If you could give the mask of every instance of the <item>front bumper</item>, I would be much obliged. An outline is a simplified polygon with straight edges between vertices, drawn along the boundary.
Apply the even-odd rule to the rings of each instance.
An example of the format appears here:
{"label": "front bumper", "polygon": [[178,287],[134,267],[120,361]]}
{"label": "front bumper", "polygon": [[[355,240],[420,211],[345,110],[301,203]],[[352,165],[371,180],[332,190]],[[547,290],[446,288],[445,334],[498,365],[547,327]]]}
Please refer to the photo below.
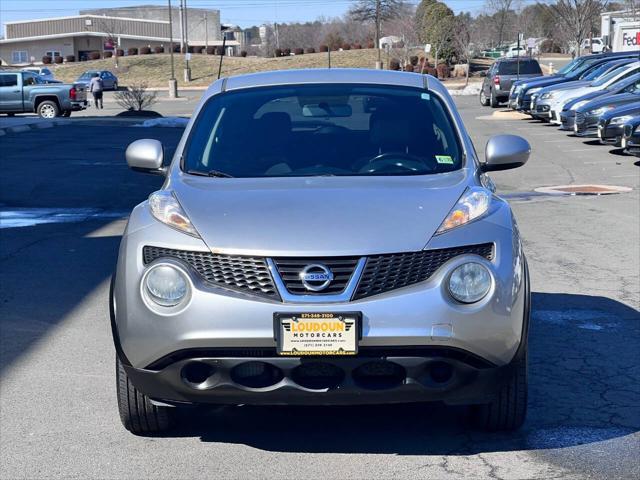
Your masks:
{"label": "front bumper", "polygon": [[226,357],[224,352],[188,352],[155,369],[139,369],[124,365],[127,374],[135,387],[155,401],[170,404],[329,405],[400,403],[422,401],[442,401],[448,404],[461,405],[490,402],[499,387],[510,378],[514,362],[501,366],[496,366],[455,349],[441,348],[415,348],[383,351],[369,350],[354,357],[290,358],[271,356],[243,357]]}
{"label": "front bumper", "polygon": [[560,114],[561,130],[573,130],[575,122],[575,111],[571,110],[567,111],[562,111]]}
{"label": "front bumper", "polygon": [[638,132],[633,134],[633,135],[629,137],[625,137],[626,144],[625,149],[628,153],[636,156],[640,156],[640,132]]}
{"label": "front bumper", "polygon": [[593,136],[598,134],[598,117],[592,116],[585,116],[582,114],[577,114],[574,123],[573,127],[574,133],[578,136]]}
{"label": "front bumper", "polygon": [[613,125],[607,124],[597,124],[595,127],[597,135],[601,143],[606,145],[621,146],[621,142],[624,131],[624,124]]}

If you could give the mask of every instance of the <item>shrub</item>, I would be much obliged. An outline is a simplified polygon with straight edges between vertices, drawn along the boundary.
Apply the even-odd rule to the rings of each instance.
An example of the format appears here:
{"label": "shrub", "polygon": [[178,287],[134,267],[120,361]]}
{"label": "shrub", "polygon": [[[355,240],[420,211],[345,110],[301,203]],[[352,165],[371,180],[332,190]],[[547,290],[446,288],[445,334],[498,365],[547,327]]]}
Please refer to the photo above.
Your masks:
{"label": "shrub", "polygon": [[64,59],[63,58],[62,56],[55,56],[53,59],[54,63],[58,64],[62,64]]}
{"label": "shrub", "polygon": [[157,54],[161,54],[165,51],[163,46],[157,46],[154,48],[154,52]]}
{"label": "shrub", "polygon": [[42,59],[42,63],[45,64],[51,64],[52,62],[52,57],[50,56],[43,56]]}
{"label": "shrub", "polygon": [[404,70],[406,72],[413,72],[414,70],[414,66],[410,64],[406,64],[408,65],[405,65]]}
{"label": "shrub", "polygon": [[65,61],[68,63],[75,62],[75,56],[73,55],[68,55],[65,57]]}
{"label": "shrub", "polygon": [[374,48],[375,48],[375,44],[374,42],[370,42],[367,44],[367,48],[371,49]]}
{"label": "shrub", "polygon": [[561,46],[552,39],[546,39],[540,43],[539,48],[540,52],[543,53],[561,53]]}
{"label": "shrub", "polygon": [[138,55],[138,49],[134,47],[133,48],[129,48],[127,51],[127,55]]}
{"label": "shrub", "polygon": [[450,70],[447,64],[443,63],[441,63],[437,65],[436,70],[438,78],[442,79],[451,77],[450,76]]}
{"label": "shrub", "polygon": [[320,45],[319,49],[321,53],[322,52],[328,52],[329,49],[327,45]]}
{"label": "shrub", "polygon": [[131,111],[139,111],[144,110],[157,102],[157,92],[147,92],[147,83],[132,84],[125,90],[118,91],[115,95],[116,100],[119,105],[125,109]]}
{"label": "shrub", "polygon": [[92,60],[97,60],[101,58],[101,56],[100,52],[94,51],[89,54],[89,58]]}
{"label": "shrub", "polygon": [[302,48],[295,48],[294,50],[294,54],[297,55],[303,55],[304,53],[304,49]]}
{"label": "shrub", "polygon": [[416,66],[418,63],[418,56],[414,56],[416,55],[410,57],[410,62],[412,66]]}
{"label": "shrub", "polygon": [[187,52],[190,53],[196,53],[195,51],[195,47],[193,46],[188,46]]}
{"label": "shrub", "polygon": [[352,48],[355,49],[362,49],[362,45],[360,43],[356,43],[354,44],[353,44]]}
{"label": "shrub", "polygon": [[350,50],[351,48],[352,47],[348,44],[343,44],[342,47],[343,50]]}
{"label": "shrub", "polygon": [[426,65],[424,69],[424,73],[435,77],[437,74],[436,68],[433,67],[429,65]]}
{"label": "shrub", "polygon": [[285,50],[284,48],[283,55],[286,56],[290,56],[291,54],[291,50],[290,48],[286,48]]}
{"label": "shrub", "polygon": [[106,58],[111,58],[113,56],[113,52],[111,51],[106,51],[103,54],[105,59]]}
{"label": "shrub", "polygon": [[306,51],[307,54],[311,54],[316,53],[315,48],[311,47],[309,48],[307,48]]}
{"label": "shrub", "polygon": [[206,53],[210,55],[211,55],[215,54],[216,48],[215,46],[210,46],[206,47]]}
{"label": "shrub", "polygon": [[119,57],[124,56],[125,54],[124,50],[122,49],[117,49],[116,51],[116,55]]}
{"label": "shrub", "polygon": [[244,58],[245,57],[247,57],[247,53],[248,55],[247,51],[243,50],[240,52],[240,56]]}
{"label": "shrub", "polygon": [[175,53],[179,53],[181,52],[181,48],[179,44],[175,44],[173,47],[173,52]]}
{"label": "shrub", "polygon": [[397,71],[400,70],[400,63],[398,59],[396,59],[394,58],[390,60],[389,65],[389,69]]}
{"label": "shrub", "polygon": [[146,55],[151,54],[151,49],[148,47],[141,47],[139,53],[142,55]]}
{"label": "shrub", "polygon": [[224,51],[223,47],[219,46],[217,46],[215,51],[216,55],[223,56],[225,52]]}
{"label": "shrub", "polygon": [[281,57],[282,55],[282,50],[277,48],[276,50],[275,48],[275,57]]}

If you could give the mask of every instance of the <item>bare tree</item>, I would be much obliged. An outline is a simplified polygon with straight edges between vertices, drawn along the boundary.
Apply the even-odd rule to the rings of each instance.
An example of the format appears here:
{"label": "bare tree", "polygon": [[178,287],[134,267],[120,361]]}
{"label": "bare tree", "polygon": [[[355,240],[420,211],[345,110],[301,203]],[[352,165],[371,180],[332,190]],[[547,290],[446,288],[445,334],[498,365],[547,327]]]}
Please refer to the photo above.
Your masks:
{"label": "bare tree", "polygon": [[117,19],[111,18],[100,18],[96,23],[97,28],[101,31],[107,35],[106,40],[112,45],[114,49],[113,53],[114,63],[114,68],[117,69],[119,65],[118,64],[118,39],[120,34],[122,33],[121,28],[121,24]]}
{"label": "bare tree", "polygon": [[497,40],[499,46],[503,43],[505,36],[505,31],[509,18],[509,14],[513,9],[515,0],[487,0],[487,6],[489,11],[493,13],[493,17],[496,23],[497,31]]}
{"label": "bare tree", "polygon": [[555,4],[550,6],[561,26],[561,30],[563,30],[575,44],[579,56],[580,54],[580,47],[584,39],[588,38],[593,31],[597,28],[601,11],[607,6],[609,0],[557,0]]}
{"label": "bare tree", "polygon": [[468,86],[470,71],[470,60],[472,56],[473,20],[469,13],[462,13],[455,17],[455,23],[453,31],[453,40],[456,53],[459,60],[464,60],[466,64],[465,82],[465,86]]}
{"label": "bare tree", "polygon": [[129,111],[140,111],[144,110],[157,102],[157,92],[147,92],[147,83],[140,83],[138,84],[134,84],[130,86],[125,90],[118,91],[115,96],[117,102],[120,106]]}
{"label": "bare tree", "polygon": [[356,4],[351,8],[348,14],[354,20],[365,22],[373,22],[375,25],[375,45],[378,52],[378,61],[381,61],[380,39],[382,26],[383,21],[396,17],[399,13],[400,9],[404,6],[404,0],[358,0]]}

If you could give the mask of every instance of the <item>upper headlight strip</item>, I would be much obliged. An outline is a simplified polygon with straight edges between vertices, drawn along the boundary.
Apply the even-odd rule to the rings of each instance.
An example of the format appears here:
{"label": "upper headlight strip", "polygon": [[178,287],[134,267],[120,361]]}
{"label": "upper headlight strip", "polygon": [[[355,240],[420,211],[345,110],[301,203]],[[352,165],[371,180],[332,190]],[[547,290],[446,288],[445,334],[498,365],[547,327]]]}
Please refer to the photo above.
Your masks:
{"label": "upper headlight strip", "polygon": [[159,190],[151,194],[148,199],[151,212],[154,217],[159,221],[177,230],[200,239],[200,236],[177,200],[172,191],[164,190]]}
{"label": "upper headlight strip", "polygon": [[468,187],[445,218],[435,234],[440,234],[475,220],[486,214],[489,209],[491,198],[491,192],[481,187]]}

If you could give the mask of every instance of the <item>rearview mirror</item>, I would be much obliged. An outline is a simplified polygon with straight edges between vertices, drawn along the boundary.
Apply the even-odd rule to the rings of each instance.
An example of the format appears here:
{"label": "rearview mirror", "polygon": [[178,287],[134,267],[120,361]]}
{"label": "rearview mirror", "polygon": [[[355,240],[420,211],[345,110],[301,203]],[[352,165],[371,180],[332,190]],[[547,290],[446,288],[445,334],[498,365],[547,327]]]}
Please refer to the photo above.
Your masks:
{"label": "rearview mirror", "polygon": [[143,139],[132,142],[127,148],[125,154],[126,160],[128,165],[132,170],[147,173],[159,175],[165,175],[166,170],[163,166],[163,146],[158,140],[152,139]]}
{"label": "rearview mirror", "polygon": [[485,150],[485,162],[480,166],[483,172],[504,170],[516,168],[525,164],[529,157],[531,150],[530,144],[523,138],[518,135],[498,135],[491,137],[487,143]]}

